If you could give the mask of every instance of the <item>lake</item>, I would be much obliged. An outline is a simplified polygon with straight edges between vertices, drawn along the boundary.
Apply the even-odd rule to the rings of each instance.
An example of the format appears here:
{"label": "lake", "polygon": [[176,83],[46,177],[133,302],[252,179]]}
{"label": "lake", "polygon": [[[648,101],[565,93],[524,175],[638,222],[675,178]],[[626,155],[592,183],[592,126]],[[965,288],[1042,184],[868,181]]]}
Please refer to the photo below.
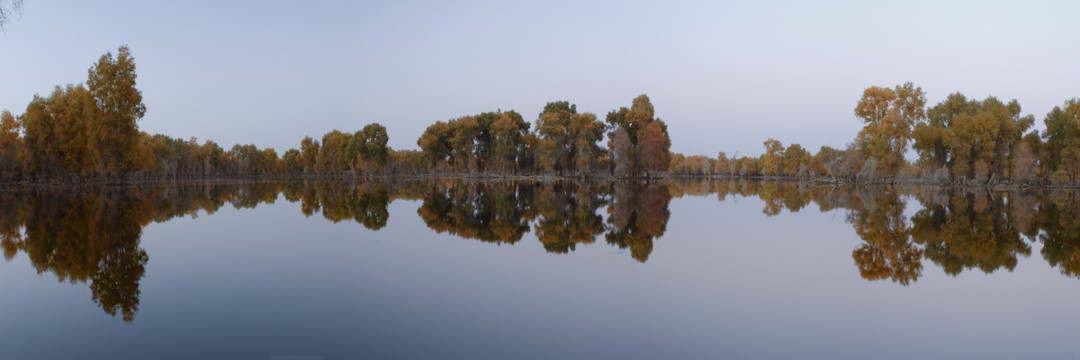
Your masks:
{"label": "lake", "polygon": [[554,358],[820,358],[824,359],[993,358],[1080,358],[1080,345],[1074,341],[1080,307],[1080,192],[1060,190],[951,190],[910,186],[820,186],[788,182],[698,181],[551,182],[442,180],[386,183],[308,182],[217,182],[67,189],[39,187],[0,191],[0,241],[6,261],[0,265],[0,335],[3,358],[153,358],[157,359]]}

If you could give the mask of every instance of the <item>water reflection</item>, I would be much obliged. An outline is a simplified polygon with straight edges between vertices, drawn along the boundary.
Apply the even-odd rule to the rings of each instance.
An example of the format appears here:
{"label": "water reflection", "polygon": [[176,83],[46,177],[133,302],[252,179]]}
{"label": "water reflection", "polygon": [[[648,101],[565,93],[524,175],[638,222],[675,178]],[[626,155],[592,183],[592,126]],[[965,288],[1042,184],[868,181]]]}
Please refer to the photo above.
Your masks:
{"label": "water reflection", "polygon": [[50,273],[62,281],[89,284],[93,301],[109,314],[131,322],[139,308],[139,285],[150,257],[138,244],[142,228],[152,222],[162,222],[180,216],[210,215],[228,204],[238,209],[273,203],[280,198],[299,204],[305,216],[320,216],[333,222],[351,221],[373,230],[384,229],[390,217],[388,205],[397,198],[419,201],[417,214],[432,231],[499,245],[515,245],[532,232],[547,253],[569,254],[581,246],[593,246],[602,235],[606,245],[628,250],[631,257],[644,264],[667,229],[672,198],[715,195],[720,202],[739,197],[758,197],[765,217],[817,207],[819,211],[841,211],[861,241],[850,253],[857,272],[869,281],[887,280],[906,286],[919,281],[926,261],[953,275],[977,269],[985,273],[1015,270],[1020,257],[1030,257],[1035,242],[1041,242],[1041,256],[1063,274],[1080,278],[1080,197],[1080,192],[1059,190],[1025,191],[949,190],[912,186],[839,187],[782,182],[725,181],[627,181],[605,182],[571,181],[480,181],[446,180],[384,183],[286,182],[185,183],[172,185],[70,189],[30,188],[0,192],[0,243],[6,260],[24,252],[39,273]]}

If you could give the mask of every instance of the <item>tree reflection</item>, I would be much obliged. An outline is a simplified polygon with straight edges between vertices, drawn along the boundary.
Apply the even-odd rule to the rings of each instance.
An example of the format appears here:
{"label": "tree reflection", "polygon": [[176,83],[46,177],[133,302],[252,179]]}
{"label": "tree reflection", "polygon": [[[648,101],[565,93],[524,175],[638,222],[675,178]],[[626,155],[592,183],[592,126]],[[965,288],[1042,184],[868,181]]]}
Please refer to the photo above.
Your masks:
{"label": "tree reflection", "polygon": [[1049,193],[1037,216],[1043,231],[1038,237],[1043,244],[1042,255],[1051,266],[1059,268],[1062,274],[1074,277],[1080,277],[1080,192],[1066,191]]}
{"label": "tree reflection", "polygon": [[[671,197],[668,185],[655,182],[618,182],[612,183],[581,181],[530,182],[508,182],[453,182],[433,183],[428,189],[418,213],[428,227],[440,233],[445,232],[464,238],[502,244],[516,244],[531,227],[547,252],[563,254],[574,251],[578,245],[594,243],[599,235],[604,234],[608,243],[623,249],[629,248],[633,258],[644,263],[652,251],[653,241],[663,235],[670,214],[668,207]],[[609,205],[607,222],[598,211],[603,205]]]}
{"label": "tree reflection", "polygon": [[[0,191],[0,245],[7,260],[24,252],[39,273],[53,273],[60,281],[89,284],[93,301],[109,314],[132,322],[139,308],[140,283],[150,256],[138,245],[143,226],[177,217],[212,214],[228,204],[237,209],[253,208],[280,199],[300,204],[300,211],[307,216],[319,215],[332,222],[352,221],[374,231],[387,227],[389,203],[398,198],[421,201],[417,214],[434,231],[495,244],[517,244],[531,229],[547,253],[568,254],[581,245],[593,244],[601,233],[608,244],[628,250],[632,258],[644,264],[652,253],[655,242],[665,234],[670,215],[669,204],[673,197],[715,195],[721,201],[735,197],[761,197],[765,216],[798,211],[815,203],[820,211],[846,210],[846,219],[861,240],[851,252],[858,273],[867,280],[889,280],[907,286],[921,278],[925,258],[953,276],[975,267],[988,274],[1001,269],[1012,271],[1033,250],[1028,242],[1041,241],[1044,260],[1067,276],[1080,277],[1080,193],[1074,191],[977,191],[910,186],[859,187],[819,186],[791,182],[719,181],[488,181],[442,180],[368,183],[312,181],[274,182],[190,182],[161,186],[144,186],[52,189],[45,187]],[[909,199],[916,199],[920,206],[909,219],[904,211]]]}
{"label": "tree reflection", "polygon": [[52,188],[44,187],[0,192],[0,245],[3,249],[5,259],[12,260],[20,251],[26,254],[38,273],[52,273],[61,281],[89,284],[93,300],[109,315],[120,315],[124,321],[132,322],[139,307],[139,284],[144,275],[149,256],[139,245],[142,228],[153,221],[162,222],[177,216],[196,216],[200,211],[210,215],[228,203],[238,209],[253,208],[262,203],[273,203],[281,192],[291,195],[312,196],[307,201],[322,209],[325,217],[335,222],[350,218],[373,230],[385,226],[388,216],[387,206],[389,199],[387,186],[376,184],[344,185],[313,183],[294,186],[273,182],[234,183],[193,182],[167,186],[147,186],[84,188]]}
{"label": "tree reflection", "polygon": [[936,193],[929,195],[924,195],[923,208],[912,217],[914,228],[912,233],[914,241],[924,246],[927,258],[941,266],[948,274],[957,275],[964,269],[978,268],[987,274],[1003,267],[1011,271],[1017,264],[1017,255],[1029,256],[1031,250],[1021,237],[1019,232],[1008,219],[1004,196],[993,196],[985,191],[963,192],[952,193]]}
{"label": "tree reflection", "polygon": [[864,242],[851,253],[861,276],[868,280],[889,279],[905,286],[921,277],[922,268],[921,257],[923,252],[911,242],[909,234],[911,230],[903,213],[905,203],[891,186],[875,190],[863,189],[856,189],[855,194],[849,204],[848,221],[854,225],[855,231]]}
{"label": "tree reflection", "polygon": [[671,197],[668,185],[652,182],[630,181],[620,181],[612,184],[613,200],[608,209],[609,215],[608,221],[609,229],[605,237],[608,243],[617,246],[621,249],[629,248],[633,258],[641,262],[646,262],[653,249],[653,241],[664,234],[670,215],[668,207]]}
{"label": "tree reflection", "polygon": [[447,184],[434,183],[429,186],[418,213],[428,227],[440,233],[445,232],[465,238],[481,240],[486,242],[514,244],[529,230],[528,221],[532,215],[534,206],[533,186],[517,183],[452,182]]}
{"label": "tree reflection", "polygon": [[89,283],[93,300],[109,315],[121,314],[125,321],[133,320],[139,304],[139,282],[143,276],[148,256],[138,245],[142,227],[153,219],[153,204],[139,191],[127,189],[98,192],[81,192],[77,194],[39,191],[24,195],[23,202],[27,212],[24,235],[21,239],[5,238],[5,252],[10,246],[26,252],[38,273],[52,272],[62,281]]}
{"label": "tree reflection", "polygon": [[537,198],[537,223],[535,227],[538,238],[547,252],[558,253],[568,253],[575,250],[577,244],[590,244],[604,231],[603,218],[597,213],[597,209],[606,203],[601,185],[593,182],[558,182],[541,186]]}

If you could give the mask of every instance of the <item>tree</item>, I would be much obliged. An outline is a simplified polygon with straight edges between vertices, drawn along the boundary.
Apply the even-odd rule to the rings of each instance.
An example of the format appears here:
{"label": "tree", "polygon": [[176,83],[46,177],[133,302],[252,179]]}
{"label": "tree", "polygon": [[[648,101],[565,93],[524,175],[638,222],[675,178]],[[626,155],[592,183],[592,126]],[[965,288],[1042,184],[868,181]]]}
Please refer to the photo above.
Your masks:
{"label": "tree", "polygon": [[352,136],[337,130],[333,130],[323,136],[321,144],[315,164],[315,170],[319,172],[330,173],[341,173],[347,171],[352,170],[357,156],[354,152],[349,152],[349,144],[352,139]]}
{"label": "tree", "polygon": [[[93,138],[97,130],[95,121],[100,115],[94,100],[84,86],[69,85],[64,88],[57,86],[49,97],[43,98],[35,96],[20,119],[25,131],[26,169],[31,173],[43,176],[76,175],[92,174],[98,170],[98,145]],[[133,143],[132,156],[136,154]],[[138,133],[134,141],[138,141]]]}
{"label": "tree", "polygon": [[18,178],[22,176],[22,163],[23,151],[22,140],[19,133],[20,127],[12,113],[6,110],[0,111],[0,180],[8,180]]}
{"label": "tree", "polygon": [[511,111],[497,113],[497,118],[490,124],[490,135],[493,146],[491,157],[491,170],[505,172],[510,171],[517,172],[522,166],[527,157],[525,140],[529,132],[530,125],[518,112]]}
{"label": "tree", "polygon": [[992,96],[981,101],[967,100],[962,94],[954,93],[946,100],[930,109],[927,121],[916,126],[914,147],[919,154],[923,170],[948,169],[954,177],[988,180],[1010,176],[1011,164],[1016,153],[1016,146],[1024,139],[1023,134],[1035,123],[1032,116],[1020,116],[1020,106],[1016,100],[1004,103]]}
{"label": "tree", "polygon": [[730,160],[724,151],[719,152],[713,168],[713,173],[718,174],[730,174]]}
{"label": "tree", "polygon": [[[609,134],[609,138],[613,138],[614,130],[621,129],[626,132],[632,146],[631,174],[637,174],[666,171],[670,160],[670,138],[668,134],[666,124],[661,120],[655,117],[655,109],[647,95],[642,94],[634,99],[630,108],[621,108],[607,114],[606,121],[613,132]],[[642,142],[646,136],[647,131],[650,137],[647,151],[642,147]],[[650,125],[657,124],[650,129]]]}
{"label": "tree", "polygon": [[138,141],[138,130],[137,123],[145,114],[146,108],[142,101],[141,93],[136,87],[136,77],[134,58],[128,46],[121,46],[115,59],[111,52],[102,56],[97,63],[88,70],[87,86],[101,112],[101,117],[95,125],[97,136],[96,140],[103,168],[110,172],[123,172],[133,170],[135,166],[132,157]]}
{"label": "tree", "polygon": [[770,138],[763,143],[765,151],[761,156],[760,160],[762,168],[761,171],[766,176],[774,176],[782,174],[783,156],[784,147],[780,141]]}
{"label": "tree", "polygon": [[574,137],[571,126],[572,116],[577,114],[576,106],[566,101],[557,101],[547,103],[537,119],[536,129],[541,142],[539,156],[540,163],[544,165],[545,170],[552,171],[560,175],[566,170],[574,168],[572,162],[575,154]]}
{"label": "tree", "polygon": [[666,126],[662,121],[657,120],[650,123],[643,128],[642,134],[639,140],[639,148],[635,153],[638,157],[640,166],[646,175],[657,172],[663,172],[667,170],[670,159],[670,139],[667,135]]}
{"label": "tree", "polygon": [[1044,118],[1045,129],[1042,134],[1043,144],[1041,154],[1041,159],[1045,173],[1053,173],[1061,170],[1064,174],[1069,172],[1066,159],[1062,158],[1064,154],[1080,152],[1080,99],[1072,99],[1065,102],[1063,107],[1054,107]]}
{"label": "tree", "polygon": [[617,177],[625,177],[630,175],[632,167],[633,151],[633,145],[626,130],[622,128],[617,128],[609,135],[610,139],[608,147],[611,151],[613,158],[613,174]]}
{"label": "tree", "polygon": [[445,122],[439,121],[426,128],[424,132],[417,141],[425,157],[427,157],[431,163],[431,170],[437,170],[439,164],[445,164],[447,159],[452,155],[452,146],[450,142],[453,133],[451,127]]}
{"label": "tree", "polygon": [[306,135],[301,141],[299,162],[301,165],[304,173],[314,173],[317,160],[319,156],[320,148],[319,142]]}
{"label": "tree", "polygon": [[387,146],[388,140],[388,135],[385,127],[377,123],[373,123],[365,126],[362,130],[356,132],[353,136],[350,145],[358,155],[360,161],[357,168],[370,169],[384,169],[387,165],[389,154],[389,150]]}
{"label": "tree", "polygon": [[971,112],[974,103],[968,101],[962,93],[954,93],[949,95],[945,101],[934,106],[927,111],[927,118],[915,125],[912,135],[914,141],[913,148],[919,155],[919,163],[924,170],[935,170],[949,166],[950,161],[949,154],[951,149],[945,144],[945,138],[953,125],[953,119],[960,114]]}
{"label": "tree", "polygon": [[891,89],[875,86],[865,89],[862,97],[856,105],[855,115],[866,124],[857,136],[857,143],[867,156],[876,160],[877,169],[890,176],[896,176],[906,163],[903,156],[911,139],[912,126],[915,122],[925,118],[925,93],[920,89],[909,82]]}
{"label": "tree", "polygon": [[604,150],[599,147],[598,142],[604,137],[605,126],[603,122],[598,121],[596,115],[589,113],[575,114],[571,116],[570,130],[573,138],[574,168],[578,174],[589,174],[597,170],[599,158],[603,154]]}
{"label": "tree", "polygon": [[805,176],[809,175],[809,164],[811,161],[811,157],[809,153],[798,144],[790,144],[783,152],[783,174],[787,176]]}
{"label": "tree", "polygon": [[282,161],[283,171],[289,174],[300,174],[303,170],[303,166],[300,161],[300,151],[296,149],[288,149],[282,156]]}

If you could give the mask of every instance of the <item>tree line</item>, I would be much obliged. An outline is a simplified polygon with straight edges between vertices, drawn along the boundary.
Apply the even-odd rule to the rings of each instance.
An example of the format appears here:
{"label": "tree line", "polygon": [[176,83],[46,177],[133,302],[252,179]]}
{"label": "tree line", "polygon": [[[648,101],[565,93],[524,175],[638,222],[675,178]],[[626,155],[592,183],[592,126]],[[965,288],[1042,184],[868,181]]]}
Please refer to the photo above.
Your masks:
{"label": "tree line", "polygon": [[[814,154],[797,144],[784,145],[774,138],[763,142],[764,152],[759,156],[730,157],[722,151],[717,157],[673,155],[669,170],[675,175],[717,175],[735,177],[784,179],[811,179],[837,182],[888,183],[899,181],[914,181],[952,185],[1033,185],[1080,186],[1080,99],[1072,99],[1053,109],[1044,118],[1045,131],[1032,130],[1035,120],[1034,115],[1023,115],[1018,100],[1006,102],[992,96],[980,100],[968,98],[959,92],[949,95],[946,100],[927,108],[924,90],[909,82],[892,88],[875,86],[865,89],[854,110],[854,114],[865,125],[844,149],[823,146]],[[910,163],[905,155],[912,149],[918,160]]]}
{"label": "tree line", "polygon": [[[147,111],[138,88],[134,58],[129,47],[121,46],[115,58],[111,52],[102,56],[89,70],[85,83],[58,86],[47,96],[35,95],[22,114],[17,117],[7,110],[0,112],[0,181],[42,181],[100,179],[109,180],[284,176],[363,176],[397,174],[461,174],[589,176],[658,176],[668,171],[670,140],[665,122],[655,117],[650,99],[644,94],[634,99],[631,106],[612,110],[602,122],[594,113],[578,112],[575,105],[565,101],[549,102],[535,122],[535,129],[516,111],[487,112],[434,123],[416,140],[420,150],[391,150],[387,145],[389,138],[385,127],[374,122],[353,133],[332,130],[316,140],[307,135],[297,147],[280,154],[274,149],[239,144],[227,149],[210,140],[182,139],[139,131],[138,124]],[[605,136],[611,139],[606,147],[600,145]]]}
{"label": "tree line", "polygon": [[[210,140],[182,139],[139,131],[138,124],[147,110],[136,84],[135,61],[129,48],[122,46],[115,57],[110,51],[93,64],[84,83],[58,86],[47,96],[36,95],[20,116],[0,111],[0,181],[43,181],[93,179],[120,180],[237,177],[347,177],[401,175],[533,176],[548,175],[567,177],[650,178],[669,176],[708,176],[816,180],[835,182],[889,182],[913,180],[946,184],[1080,185],[1080,99],[1071,99],[1044,116],[1045,132],[1032,131],[1034,116],[1022,114],[1018,101],[1004,102],[992,96],[977,101],[957,92],[928,109],[923,90],[909,82],[892,88],[875,86],[865,89],[853,112],[864,126],[844,149],[823,146],[816,152],[771,138],[763,142],[764,152],[758,156],[730,156],[722,151],[715,157],[673,153],[666,123],[657,116],[648,95],[636,96],[629,106],[609,111],[602,121],[595,113],[579,112],[575,104],[565,101],[548,102],[533,123],[518,112],[498,110],[437,122],[427,127],[417,140],[418,150],[389,149],[387,128],[375,122],[351,133],[333,130],[319,138],[303,137],[298,147],[279,154],[275,149],[240,143],[227,149]],[[919,159],[910,163],[904,155],[913,150]]]}

